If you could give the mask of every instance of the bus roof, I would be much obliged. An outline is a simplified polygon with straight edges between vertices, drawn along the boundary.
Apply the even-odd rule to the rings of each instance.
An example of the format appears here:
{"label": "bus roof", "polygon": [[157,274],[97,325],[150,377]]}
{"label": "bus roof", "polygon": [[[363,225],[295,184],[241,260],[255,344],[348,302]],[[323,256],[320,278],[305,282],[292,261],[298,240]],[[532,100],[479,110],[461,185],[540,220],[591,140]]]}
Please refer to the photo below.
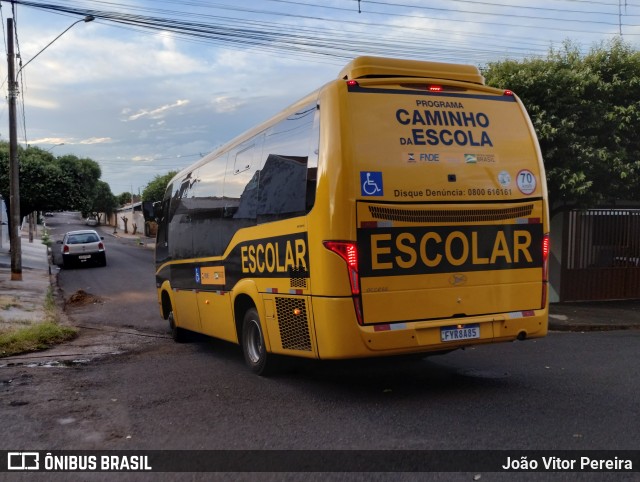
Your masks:
{"label": "bus roof", "polygon": [[465,65],[435,62],[408,60],[368,56],[362,56],[354,59],[341,70],[338,78],[345,80],[372,77],[422,77],[467,82],[484,85],[484,79],[477,67],[470,65]]}

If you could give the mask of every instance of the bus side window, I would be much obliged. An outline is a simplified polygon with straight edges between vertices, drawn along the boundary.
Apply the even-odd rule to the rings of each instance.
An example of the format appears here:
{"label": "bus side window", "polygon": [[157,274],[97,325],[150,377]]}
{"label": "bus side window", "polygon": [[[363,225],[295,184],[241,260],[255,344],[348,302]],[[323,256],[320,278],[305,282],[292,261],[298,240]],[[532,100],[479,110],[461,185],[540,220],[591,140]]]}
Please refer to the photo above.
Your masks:
{"label": "bus side window", "polygon": [[259,134],[230,151],[227,163],[224,182],[224,205],[220,227],[220,244],[224,250],[237,230],[256,225],[256,215],[258,207],[258,182],[260,176],[259,155],[262,143],[263,134]]}
{"label": "bus side window", "polygon": [[225,176],[224,192],[226,216],[238,220],[247,220],[242,223],[255,224],[258,200],[257,195],[258,181],[260,174],[258,158],[262,136],[258,135],[231,151]]}
{"label": "bus side window", "polygon": [[192,234],[190,224],[191,217],[188,197],[195,180],[193,172],[189,172],[183,179],[175,183],[173,192],[170,203],[169,214],[169,220],[171,236],[168,242],[168,256],[173,259],[183,259],[189,257],[192,250]]}
{"label": "bus side window", "polygon": [[313,207],[315,203],[316,190],[317,184],[317,167],[309,167],[307,170],[306,195],[305,211],[308,213]]}
{"label": "bus side window", "polygon": [[320,132],[320,105],[317,103],[315,111],[310,143],[307,174],[306,193],[306,204],[305,206],[307,214],[312,209],[315,203],[317,184],[317,177],[319,154]]}
{"label": "bus side window", "polygon": [[259,180],[258,222],[261,223],[303,215],[308,211],[308,200],[307,188],[310,158],[314,159],[314,168],[317,164],[316,158],[313,154],[316,148],[312,143],[317,107],[315,101],[267,130],[263,151],[264,165]]}
{"label": "bus side window", "polygon": [[223,193],[224,178],[226,166],[226,153],[200,166],[197,171],[197,177],[194,181],[189,201],[190,213],[190,222],[193,235],[192,243],[193,247],[193,256],[198,257],[214,256],[222,254],[224,248],[221,244],[220,225],[225,204]]}
{"label": "bus side window", "polygon": [[157,218],[158,229],[156,235],[156,260],[161,263],[169,260],[168,239],[169,208],[171,199],[172,189],[172,184],[169,184],[166,190],[163,200],[159,202],[159,205],[156,213],[156,207],[154,204],[154,214]]}

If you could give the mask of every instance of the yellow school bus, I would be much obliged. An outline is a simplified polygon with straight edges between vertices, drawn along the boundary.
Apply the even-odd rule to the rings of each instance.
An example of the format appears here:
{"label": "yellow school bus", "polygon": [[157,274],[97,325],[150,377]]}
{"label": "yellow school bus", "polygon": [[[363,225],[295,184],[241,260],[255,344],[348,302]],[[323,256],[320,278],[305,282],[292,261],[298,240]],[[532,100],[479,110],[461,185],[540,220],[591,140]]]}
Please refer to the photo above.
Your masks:
{"label": "yellow school bus", "polygon": [[249,369],[263,375],[271,371],[279,355],[326,359],[441,353],[466,346],[546,336],[548,323],[547,276],[549,225],[545,174],[538,142],[524,106],[513,92],[487,87],[478,69],[474,66],[361,56],[348,64],[337,78],[262,124],[249,131],[174,176],[157,211],[156,280],[160,312],[178,341],[190,330],[240,344]]}

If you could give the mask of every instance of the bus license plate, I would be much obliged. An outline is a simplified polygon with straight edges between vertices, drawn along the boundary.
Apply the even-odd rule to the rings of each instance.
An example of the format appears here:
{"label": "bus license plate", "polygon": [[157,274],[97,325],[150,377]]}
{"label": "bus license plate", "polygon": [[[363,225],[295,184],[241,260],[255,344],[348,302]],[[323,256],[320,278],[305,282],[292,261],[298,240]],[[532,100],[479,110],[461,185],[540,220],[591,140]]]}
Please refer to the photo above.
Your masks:
{"label": "bus license plate", "polygon": [[441,328],[441,341],[444,342],[474,339],[480,338],[480,328],[479,324],[469,324],[471,325],[447,326]]}

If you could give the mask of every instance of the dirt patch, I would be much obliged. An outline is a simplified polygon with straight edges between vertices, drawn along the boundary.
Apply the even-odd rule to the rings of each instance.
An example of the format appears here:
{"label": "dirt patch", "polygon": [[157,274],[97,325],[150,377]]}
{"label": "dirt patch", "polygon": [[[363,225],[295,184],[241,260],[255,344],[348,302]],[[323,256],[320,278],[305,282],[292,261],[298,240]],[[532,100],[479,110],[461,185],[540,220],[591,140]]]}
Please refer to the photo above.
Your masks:
{"label": "dirt patch", "polygon": [[103,300],[99,297],[91,294],[81,289],[70,296],[65,302],[65,306],[82,306],[90,304],[94,304],[103,303]]}

